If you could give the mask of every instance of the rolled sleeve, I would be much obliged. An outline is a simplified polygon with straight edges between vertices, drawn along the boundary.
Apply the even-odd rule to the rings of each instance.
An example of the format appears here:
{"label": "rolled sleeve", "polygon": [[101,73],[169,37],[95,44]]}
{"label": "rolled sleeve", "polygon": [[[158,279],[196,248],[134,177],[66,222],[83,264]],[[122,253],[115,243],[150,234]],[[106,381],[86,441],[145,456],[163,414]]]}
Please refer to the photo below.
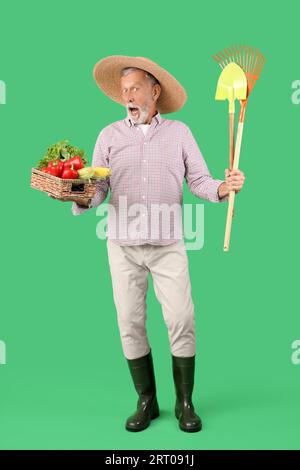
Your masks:
{"label": "rolled sleeve", "polygon": [[185,126],[182,147],[183,145],[183,155],[185,166],[185,178],[190,191],[197,197],[208,200],[212,202],[222,202],[228,200],[227,196],[220,198],[218,192],[218,188],[225,180],[214,179],[211,175],[196,141],[191,131],[188,126]]}
{"label": "rolled sleeve", "polygon": [[[73,215],[79,215],[86,212],[90,209],[98,206],[106,199],[108,192],[110,188],[110,178],[108,177],[104,180],[100,180],[96,181],[96,191],[95,195],[92,199],[88,207],[82,206],[76,202],[72,202],[71,211]],[[104,130],[102,130],[99,135],[96,142],[94,149],[92,160],[92,167],[109,167],[109,150],[106,142]]]}
{"label": "rolled sleeve", "polygon": [[[223,197],[219,197],[219,196],[218,194],[219,201],[217,202],[223,202],[228,201],[229,195],[227,195]],[[218,186],[219,189],[219,185],[225,182],[225,180],[224,180],[215,180],[220,182]],[[218,193],[218,188],[217,190],[217,195]]]}

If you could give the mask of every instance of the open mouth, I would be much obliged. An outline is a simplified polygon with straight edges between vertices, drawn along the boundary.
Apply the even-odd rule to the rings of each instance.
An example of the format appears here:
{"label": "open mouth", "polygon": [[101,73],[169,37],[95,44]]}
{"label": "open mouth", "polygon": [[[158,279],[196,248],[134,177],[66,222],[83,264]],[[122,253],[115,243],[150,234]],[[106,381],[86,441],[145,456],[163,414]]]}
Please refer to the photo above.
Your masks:
{"label": "open mouth", "polygon": [[129,109],[130,113],[133,117],[137,117],[139,112],[139,109],[135,107],[130,107]]}

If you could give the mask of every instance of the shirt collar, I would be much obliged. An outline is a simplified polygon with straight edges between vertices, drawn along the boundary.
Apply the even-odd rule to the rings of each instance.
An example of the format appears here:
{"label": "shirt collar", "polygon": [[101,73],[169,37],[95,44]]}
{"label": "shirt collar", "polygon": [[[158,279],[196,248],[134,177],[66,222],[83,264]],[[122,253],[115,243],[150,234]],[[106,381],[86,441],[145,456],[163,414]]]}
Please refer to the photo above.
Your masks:
{"label": "shirt collar", "polygon": [[[160,124],[162,121],[162,117],[159,112],[158,110],[157,113],[152,118],[151,125],[153,122],[153,120],[156,124]],[[127,116],[124,121],[125,121],[126,125],[129,127],[133,126],[134,124],[129,116]]]}

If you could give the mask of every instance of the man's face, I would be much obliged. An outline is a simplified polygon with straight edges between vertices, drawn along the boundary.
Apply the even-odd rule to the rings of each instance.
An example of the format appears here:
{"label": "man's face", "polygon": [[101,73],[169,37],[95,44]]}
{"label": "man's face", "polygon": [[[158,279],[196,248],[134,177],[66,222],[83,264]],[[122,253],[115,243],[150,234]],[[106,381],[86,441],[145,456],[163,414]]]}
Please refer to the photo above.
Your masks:
{"label": "man's face", "polygon": [[[159,84],[153,87],[149,79],[145,76],[142,70],[132,72],[126,76],[121,77],[121,87],[122,97],[127,110],[128,115],[135,124],[151,123],[151,118],[156,109],[157,91],[155,87],[159,87]],[[132,107],[135,109],[130,109]]]}

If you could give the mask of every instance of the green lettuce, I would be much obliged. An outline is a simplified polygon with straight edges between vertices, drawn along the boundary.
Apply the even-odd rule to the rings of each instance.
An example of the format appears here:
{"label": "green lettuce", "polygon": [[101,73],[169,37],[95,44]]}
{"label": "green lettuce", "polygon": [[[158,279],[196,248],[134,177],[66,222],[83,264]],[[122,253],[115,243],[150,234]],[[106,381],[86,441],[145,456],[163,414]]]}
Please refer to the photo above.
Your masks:
{"label": "green lettuce", "polygon": [[83,149],[79,149],[78,147],[70,145],[68,140],[64,140],[50,146],[47,150],[47,152],[42,159],[40,159],[37,165],[37,169],[42,169],[40,168],[46,167],[51,160],[59,159],[65,161],[75,156],[80,156],[85,166],[89,165],[87,158],[85,157],[85,153]]}

